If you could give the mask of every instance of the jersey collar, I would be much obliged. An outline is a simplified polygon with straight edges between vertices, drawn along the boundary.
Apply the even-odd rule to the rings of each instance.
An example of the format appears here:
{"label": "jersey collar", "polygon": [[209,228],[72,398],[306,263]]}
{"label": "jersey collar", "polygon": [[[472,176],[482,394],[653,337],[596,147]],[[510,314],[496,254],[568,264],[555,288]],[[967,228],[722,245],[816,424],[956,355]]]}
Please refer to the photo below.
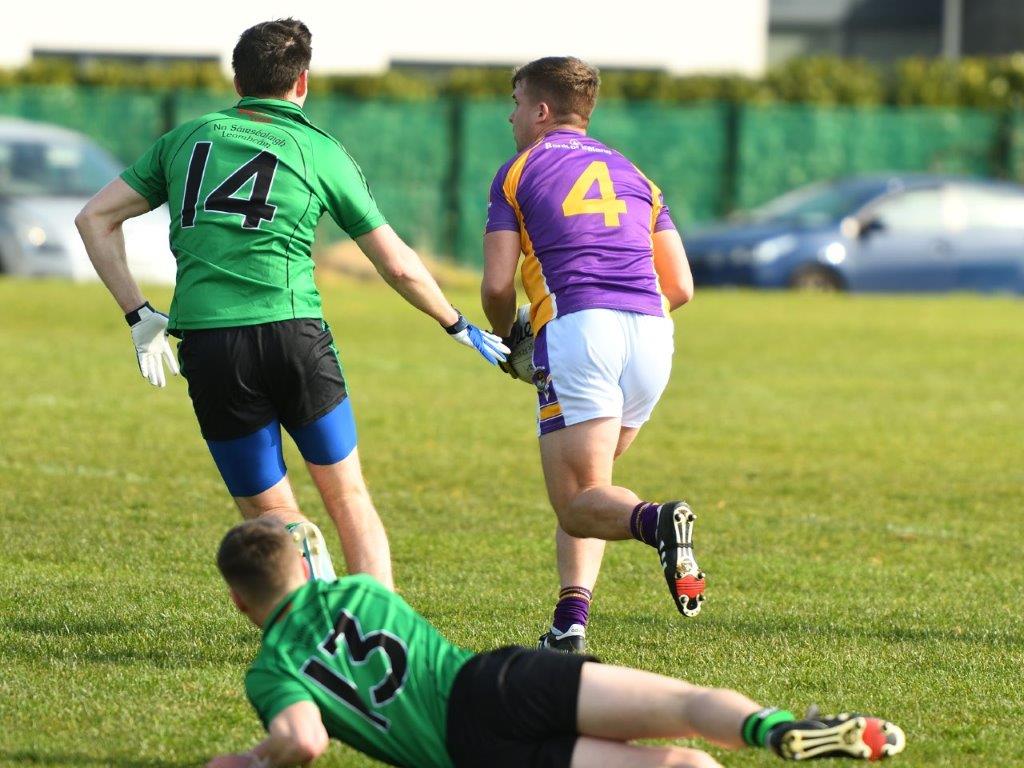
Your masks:
{"label": "jersey collar", "polygon": [[234,107],[260,112],[267,112],[295,119],[308,125],[309,121],[301,107],[287,100],[272,98],[242,97]]}
{"label": "jersey collar", "polygon": [[296,601],[300,599],[300,592],[312,582],[308,582],[290,593],[278,603],[268,616],[262,627],[265,636],[271,629],[288,611]]}

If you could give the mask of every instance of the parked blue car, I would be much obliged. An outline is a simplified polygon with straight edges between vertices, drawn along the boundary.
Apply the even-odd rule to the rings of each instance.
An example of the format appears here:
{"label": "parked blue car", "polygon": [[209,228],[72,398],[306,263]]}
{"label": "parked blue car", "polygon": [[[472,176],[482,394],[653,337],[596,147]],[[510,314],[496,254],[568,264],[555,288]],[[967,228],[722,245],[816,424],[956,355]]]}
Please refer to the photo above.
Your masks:
{"label": "parked blue car", "polygon": [[933,175],[879,175],[812,184],[784,195],[745,215],[683,237],[697,285],[744,285],[757,287],[865,291],[940,291],[961,290],[1024,293],[1024,187],[1015,184]]}

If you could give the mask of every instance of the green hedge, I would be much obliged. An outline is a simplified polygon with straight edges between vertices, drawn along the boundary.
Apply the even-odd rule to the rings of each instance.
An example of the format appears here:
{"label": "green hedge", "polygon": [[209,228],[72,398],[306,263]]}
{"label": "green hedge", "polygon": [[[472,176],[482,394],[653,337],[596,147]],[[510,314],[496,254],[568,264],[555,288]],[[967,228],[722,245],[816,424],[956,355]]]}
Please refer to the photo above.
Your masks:
{"label": "green hedge", "polygon": [[[603,75],[602,96],[606,98],[674,102],[711,101],[760,104],[790,102],[830,105],[893,105],[962,106],[988,108],[1018,108],[1024,104],[1024,52],[1010,56],[991,58],[969,58],[955,63],[933,59],[905,59],[888,68],[853,59],[822,57],[796,59],[770,71],[764,78],[756,80],[732,76],[698,76],[676,77],[660,72],[608,72]],[[36,62],[20,69],[0,70],[0,86],[16,84],[89,85],[164,89],[197,88],[231,91],[231,84],[217,64],[132,65],[99,61],[80,67],[69,61]],[[425,100],[446,95],[489,97],[508,95],[511,71],[496,69],[460,69],[440,78],[393,71],[378,75],[316,75],[312,82],[316,91],[360,98],[391,98],[405,100]]]}

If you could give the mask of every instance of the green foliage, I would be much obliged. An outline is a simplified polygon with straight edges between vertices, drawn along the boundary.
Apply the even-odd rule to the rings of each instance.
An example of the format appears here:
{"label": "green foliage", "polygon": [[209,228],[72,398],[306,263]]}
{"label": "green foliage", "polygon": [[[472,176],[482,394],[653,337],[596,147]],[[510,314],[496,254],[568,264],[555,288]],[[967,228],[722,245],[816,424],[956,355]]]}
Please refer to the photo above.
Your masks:
{"label": "green foliage", "polygon": [[437,89],[436,85],[428,80],[408,75],[402,72],[389,71],[382,74],[366,75],[320,75],[311,77],[311,87],[314,92],[322,92],[364,99],[401,99],[413,101],[420,101],[428,99],[436,95]]}
{"label": "green foliage", "polygon": [[901,61],[895,69],[891,99],[897,105],[966,106],[984,108],[1019,108],[1024,101],[1024,54],[1016,54],[1008,57],[994,58],[968,58],[956,63],[918,58]]}
{"label": "green foliage", "polygon": [[513,73],[512,69],[496,69],[462,68],[453,70],[446,82],[442,86],[443,91],[454,96],[482,97],[497,96],[508,97],[512,90],[511,79]]}
{"label": "green foliage", "polygon": [[878,69],[864,61],[824,57],[813,57],[793,60],[770,72],[765,81],[765,96],[772,96],[781,101],[833,105],[837,104],[864,105],[883,103],[886,96],[883,80]]}
{"label": "green foliage", "polygon": [[[860,60],[834,57],[813,57],[792,60],[772,70],[760,80],[731,76],[673,76],[665,72],[609,70],[602,74],[602,98],[668,102],[719,101],[738,103],[809,103],[825,105],[915,105],[1014,108],[1024,104],[1024,53],[1004,57],[968,58],[956,63],[938,59],[910,58],[887,68]],[[0,87],[18,84],[105,85],[122,87],[230,89],[230,82],[217,64],[130,65],[100,60],[77,68],[72,61],[36,61],[21,69],[0,70]],[[441,76],[394,71],[373,75],[314,75],[313,86],[318,91],[364,99],[379,98],[421,101],[444,95],[476,97],[508,96],[512,69],[490,68],[460,68]]]}
{"label": "green foliage", "polygon": [[[697,512],[696,555],[709,576],[708,602],[699,618],[685,623],[670,605],[655,551],[630,540],[609,544],[589,629],[593,651],[604,660],[741,690],[761,702],[800,711],[809,704],[882,713],[905,727],[910,745],[893,767],[1020,766],[1024,649],[1019,521],[1024,329],[1019,301],[983,298],[812,296],[698,289],[698,301],[676,313],[677,367],[655,416],[616,467],[616,479],[648,499],[687,498]],[[241,690],[243,674],[259,636],[232,607],[212,560],[218,540],[239,517],[203,444],[181,378],[156,391],[140,378],[121,316],[101,285],[0,279],[0,467],[0,702],[0,766],[185,768],[204,764],[215,751],[248,750],[263,733]],[[534,641],[549,619],[558,586],[553,550],[554,521],[539,470],[532,394],[450,341],[381,284],[332,283],[323,291],[328,320],[335,329],[359,421],[361,464],[390,536],[399,592],[453,640],[473,650]],[[339,568],[341,548],[297,452],[284,440],[298,503],[323,528]],[[735,768],[769,768],[780,763],[760,749],[731,754],[712,748],[719,761]],[[333,744],[322,768],[367,768],[375,764]],[[477,295],[467,289],[449,296],[473,318]],[[150,289],[146,296],[165,309],[169,292]],[[56,360],[53,339],[73,339]]]}
{"label": "green foliage", "polygon": [[77,67],[72,61],[54,60],[35,61],[23,68],[15,70],[0,70],[0,85],[28,84],[41,85],[71,85],[102,86],[159,89],[185,88],[230,89],[230,83],[217,63],[198,63],[180,62],[167,65],[130,65],[120,62],[99,60]]}

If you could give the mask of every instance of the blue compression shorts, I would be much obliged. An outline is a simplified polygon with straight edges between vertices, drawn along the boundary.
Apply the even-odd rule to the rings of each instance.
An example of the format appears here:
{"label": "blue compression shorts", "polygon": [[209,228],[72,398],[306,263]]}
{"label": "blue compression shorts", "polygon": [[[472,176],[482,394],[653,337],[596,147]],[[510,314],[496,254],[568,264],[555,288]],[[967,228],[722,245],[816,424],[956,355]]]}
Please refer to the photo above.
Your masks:
{"label": "blue compression shorts", "polygon": [[[254,433],[231,440],[207,440],[208,447],[230,493],[236,497],[249,497],[259,494],[277,484],[287,472],[282,451],[281,424],[275,419]],[[357,434],[350,399],[347,397],[330,411],[309,424],[288,430],[304,459],[311,464],[328,465],[336,463],[348,457],[357,445]]]}

